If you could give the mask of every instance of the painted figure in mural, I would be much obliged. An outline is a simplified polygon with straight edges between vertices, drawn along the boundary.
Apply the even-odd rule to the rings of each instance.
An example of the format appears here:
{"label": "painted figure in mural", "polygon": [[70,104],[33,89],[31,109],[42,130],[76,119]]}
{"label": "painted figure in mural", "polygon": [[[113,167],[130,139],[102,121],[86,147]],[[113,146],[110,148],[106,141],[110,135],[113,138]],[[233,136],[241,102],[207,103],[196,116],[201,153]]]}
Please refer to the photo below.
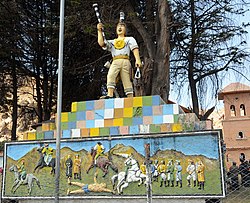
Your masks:
{"label": "painted figure in mural", "polygon": [[236,166],[236,162],[233,162],[231,167],[230,167],[228,172],[227,174],[230,185],[232,190],[238,190],[239,188],[239,181],[238,177],[239,173],[239,169],[237,165]]}
{"label": "painted figure in mural", "polygon": [[26,160],[22,159],[18,162],[17,167],[18,171],[20,174],[19,180],[20,179],[21,180],[25,180],[27,173],[26,172],[25,165],[25,161]]}
{"label": "painted figure in mural", "polygon": [[131,153],[128,158],[129,159],[125,160],[124,164],[125,168],[125,179],[127,179],[127,176],[130,169],[131,171],[131,167],[132,167],[134,162],[130,160],[135,160],[137,162],[134,158],[133,153]]}
{"label": "painted figure in mural", "polygon": [[66,167],[66,176],[68,179],[70,181],[72,177],[72,172],[73,162],[71,158],[71,155],[69,155],[68,154],[67,159],[65,163]]}
{"label": "painted figure in mural", "polygon": [[142,174],[146,175],[147,170],[146,167],[146,163],[144,162],[140,165],[140,169],[142,173]]}
{"label": "painted figure in mural", "polygon": [[168,162],[167,171],[167,179],[168,185],[166,186],[170,186],[170,182],[171,183],[171,187],[174,187],[174,170],[175,168],[173,164],[173,160],[171,160]]}
{"label": "painted figure in mural", "polygon": [[[46,144],[45,143],[46,147],[44,146],[37,148],[37,150],[40,155],[40,159],[38,161],[37,165],[35,167],[33,172],[35,173],[37,169],[37,172],[41,169],[45,167],[51,167],[51,172],[49,173],[54,174],[55,174],[55,162],[56,164],[55,158],[52,158],[53,150],[54,149],[48,146],[50,145]],[[45,163],[45,159],[50,162],[46,163]],[[45,158],[46,155],[49,158]]]}
{"label": "painted figure in mural", "polygon": [[196,167],[193,161],[194,160],[190,160],[189,158],[188,163],[188,165],[186,170],[188,174],[187,179],[189,188],[191,185],[191,180],[193,180],[193,186],[196,187],[196,182],[197,178],[196,171]]}
{"label": "painted figure in mural", "polygon": [[113,98],[114,91],[116,84],[116,80],[119,74],[122,81],[124,89],[125,94],[129,97],[133,97],[133,88],[132,83],[130,78],[130,74],[131,64],[129,59],[131,50],[135,58],[135,67],[140,68],[142,65],[139,54],[139,47],[136,41],[133,37],[126,37],[126,25],[121,17],[120,20],[116,27],[117,38],[112,40],[105,40],[103,34],[103,24],[99,22],[97,26],[98,34],[98,42],[101,47],[105,50],[107,50],[111,52],[113,59],[113,61],[109,69],[107,77],[107,84],[108,94],[105,98]]}
{"label": "painted figure in mural", "polygon": [[157,169],[158,167],[158,160],[155,160],[152,165],[152,175],[153,181],[159,182],[158,181],[158,176],[159,174]]}
{"label": "painted figure in mural", "polygon": [[202,160],[198,161],[197,171],[198,177],[198,182],[199,186],[198,189],[200,189],[204,190],[205,178],[205,167],[202,161],[200,161]]}
{"label": "painted figure in mural", "polygon": [[[117,190],[118,194],[122,194],[123,193],[123,189],[129,186],[129,183],[134,182],[139,182],[138,185],[139,186],[144,183],[146,186],[148,183],[148,179],[146,175],[141,172],[139,165],[137,161],[133,156],[132,154],[126,156],[129,157],[125,160],[124,164],[127,171],[123,171],[118,174],[115,175],[111,178],[113,186],[113,189]],[[114,184],[118,183],[117,184],[117,185]],[[124,155],[123,157],[125,157]]]}
{"label": "painted figure in mural", "polygon": [[158,166],[157,170],[158,170],[160,178],[160,187],[164,186],[163,185],[163,181],[166,188],[167,187],[166,182],[167,177],[166,174],[166,167],[165,162],[163,159]]}
{"label": "painted figure in mural", "polygon": [[53,152],[53,148],[49,147],[49,144],[47,143],[46,142],[42,151],[42,153],[44,156],[44,160],[47,166],[48,164],[49,166],[50,161],[51,163]]}
{"label": "painted figure in mural", "polygon": [[78,179],[81,180],[81,160],[78,153],[77,155],[76,153],[73,164],[73,169],[74,179]]}
{"label": "painted figure in mural", "polygon": [[[88,174],[91,168],[97,167],[101,169],[104,173],[103,177],[105,177],[107,175],[109,167],[110,166],[113,171],[117,173],[118,172],[118,168],[117,168],[110,159],[105,156],[104,156],[103,152],[96,158],[97,150],[94,150],[94,148],[91,148],[91,152],[90,153],[92,157],[92,162],[88,169],[87,169],[86,173]],[[101,146],[101,145],[100,141],[98,145],[97,143],[97,146]],[[102,150],[100,147],[100,151],[104,151]],[[95,163],[96,161],[96,165]]]}
{"label": "painted figure in mural", "polygon": [[97,158],[100,156],[104,155],[104,153],[105,149],[101,142],[96,142],[98,143],[94,146],[94,150],[96,151],[96,154],[94,158],[94,163],[96,166],[97,160]]}
{"label": "painted figure in mural", "polygon": [[87,194],[91,192],[97,193],[104,192],[110,193],[114,193],[113,190],[108,189],[106,183],[97,183],[97,173],[95,173],[94,179],[94,183],[90,184],[87,184],[78,182],[74,182],[68,181],[68,184],[71,185],[77,186],[81,188],[81,189],[70,191],[70,189],[67,190],[67,195],[82,194]]}
{"label": "painted figure in mural", "polygon": [[240,155],[240,162],[241,162],[239,166],[239,172],[241,176],[241,185],[245,187],[250,187],[250,173],[249,169],[250,169],[248,161],[246,161],[245,155],[246,154],[242,153]]}
{"label": "painted figure in mural", "polygon": [[177,159],[175,163],[176,177],[176,187],[178,187],[179,186],[179,182],[180,184],[180,188],[182,188],[182,166],[180,165],[180,161],[178,160]]}
{"label": "painted figure in mural", "polygon": [[[9,169],[10,172],[13,172],[15,177],[14,180],[13,184],[11,188],[11,192],[14,193],[15,193],[18,188],[22,185],[26,185],[28,188],[28,195],[30,195],[32,191],[32,187],[34,186],[33,181],[36,181],[38,187],[41,189],[40,184],[40,183],[37,177],[36,177],[32,174],[27,174],[25,175],[25,179],[19,177],[21,176],[20,171],[16,165],[12,165]],[[23,165],[22,163],[21,165]]]}

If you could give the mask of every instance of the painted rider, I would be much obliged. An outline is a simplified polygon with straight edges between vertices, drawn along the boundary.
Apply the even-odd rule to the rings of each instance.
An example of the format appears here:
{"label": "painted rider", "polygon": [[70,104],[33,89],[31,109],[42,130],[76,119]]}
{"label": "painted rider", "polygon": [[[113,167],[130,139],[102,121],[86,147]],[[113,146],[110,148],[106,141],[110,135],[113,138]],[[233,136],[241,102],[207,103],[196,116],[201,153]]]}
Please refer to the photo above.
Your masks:
{"label": "painted rider", "polygon": [[26,170],[24,164],[25,166],[25,162],[24,159],[21,159],[20,162],[21,163],[17,165],[18,173],[19,171],[20,175],[19,179],[23,181],[24,180],[26,179],[26,174],[27,176]]}
{"label": "painted rider", "polygon": [[74,179],[78,179],[81,180],[81,160],[78,153],[77,155],[76,153],[73,163],[73,169]]}
{"label": "painted rider", "polygon": [[49,164],[52,158],[53,152],[53,148],[49,147],[49,144],[47,143],[46,142],[42,151],[42,153],[44,157],[44,162],[45,160],[46,165],[50,165]]}
{"label": "painted rider", "polygon": [[187,179],[188,183],[188,187],[191,187],[191,180],[193,180],[193,186],[196,187],[196,182],[197,178],[196,171],[196,167],[194,163],[194,161],[189,159],[188,161],[188,165],[186,170],[188,174]]}
{"label": "painted rider", "polygon": [[166,186],[170,186],[170,182],[171,183],[171,187],[174,187],[174,172],[175,168],[173,164],[173,160],[169,160],[167,168],[167,179],[168,185]]}
{"label": "painted rider", "polygon": [[71,158],[71,157],[70,153],[67,157],[67,159],[65,163],[66,169],[66,176],[68,179],[68,181],[70,181],[72,177],[72,172],[73,162]]}
{"label": "painted rider", "polygon": [[205,178],[205,173],[204,175],[205,171],[205,167],[202,161],[200,161],[202,160],[198,161],[197,172],[198,175],[197,175],[199,187],[198,188],[198,189],[202,190],[200,189],[204,190]]}
{"label": "painted rider", "polygon": [[112,63],[109,69],[107,77],[107,87],[108,91],[107,96],[103,97],[104,99],[113,98],[114,91],[116,84],[116,78],[120,75],[123,85],[125,94],[129,97],[133,97],[133,88],[132,83],[130,77],[130,72],[131,64],[129,59],[130,57],[130,52],[132,51],[135,58],[135,67],[140,68],[142,65],[139,54],[139,47],[136,41],[133,37],[129,37],[125,36],[126,34],[126,24],[124,23],[124,19],[120,15],[120,20],[116,28],[117,38],[112,40],[108,40],[104,39],[102,32],[103,32],[103,23],[97,23],[98,37],[98,43],[103,49],[111,52],[113,58]]}
{"label": "painted rider", "polygon": [[180,189],[182,186],[182,166],[180,164],[180,160],[176,160],[175,166],[176,172],[176,186],[177,188],[180,182]]}
{"label": "painted rider", "polygon": [[152,169],[153,167],[152,172],[153,181],[159,182],[158,181],[158,176],[159,174],[157,169],[158,167],[158,160],[156,159],[152,165]]}
{"label": "painted rider", "polygon": [[166,183],[166,173],[165,175],[166,171],[166,167],[165,162],[163,159],[158,166],[157,170],[159,174],[160,178],[160,187],[162,187],[164,181],[165,188],[167,186]]}
{"label": "painted rider", "polygon": [[140,170],[142,173],[142,174],[146,175],[147,170],[146,165],[146,163],[144,161],[140,166]]}
{"label": "painted rider", "polygon": [[[128,171],[130,170],[133,165],[132,166],[132,162],[128,163],[126,159],[125,164],[125,180],[126,180],[128,175]],[[128,155],[128,158],[133,159],[134,158],[133,153],[132,153]]]}
{"label": "painted rider", "polygon": [[96,154],[94,158],[94,163],[96,166],[97,162],[97,158],[102,155],[104,155],[105,148],[104,147],[101,142],[97,142],[97,143],[94,148],[94,149],[96,152]]}

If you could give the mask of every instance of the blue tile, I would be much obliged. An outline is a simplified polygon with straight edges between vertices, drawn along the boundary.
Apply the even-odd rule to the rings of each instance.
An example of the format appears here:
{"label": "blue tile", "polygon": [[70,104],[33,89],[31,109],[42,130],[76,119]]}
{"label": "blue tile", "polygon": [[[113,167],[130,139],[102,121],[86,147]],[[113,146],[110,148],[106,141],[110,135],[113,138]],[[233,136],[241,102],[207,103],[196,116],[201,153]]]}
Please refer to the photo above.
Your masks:
{"label": "blue tile", "polygon": [[152,116],[153,115],[152,106],[143,106],[142,112],[143,111],[142,115],[145,116]]}
{"label": "blue tile", "polygon": [[166,104],[162,106],[162,109],[163,115],[173,115],[173,105],[171,104]]}
{"label": "blue tile", "polygon": [[106,99],[105,102],[105,109],[113,109],[114,107],[114,99]]}
{"label": "blue tile", "polygon": [[62,133],[62,138],[71,138],[71,130],[63,130]]}
{"label": "blue tile", "polygon": [[132,125],[138,125],[143,124],[143,118],[141,117],[133,117],[132,120]]}
{"label": "blue tile", "polygon": [[86,120],[86,128],[94,128],[95,126],[95,120]]}
{"label": "blue tile", "polygon": [[76,129],[76,122],[68,122],[68,129]]}
{"label": "blue tile", "polygon": [[153,106],[157,106],[161,104],[161,99],[159,95],[156,95],[152,96],[152,104]]}
{"label": "blue tile", "polygon": [[104,119],[104,110],[100,109],[102,110],[95,110],[95,119]]}
{"label": "blue tile", "polygon": [[77,121],[86,120],[86,112],[84,111],[79,111],[81,112],[76,112],[76,117]]}
{"label": "blue tile", "polygon": [[119,127],[110,127],[110,135],[119,135]]}
{"label": "blue tile", "polygon": [[44,134],[44,139],[54,139],[54,131],[45,131]]}
{"label": "blue tile", "polygon": [[86,101],[86,110],[94,110],[94,105],[95,107],[94,103],[95,105],[94,100],[90,100],[92,101]]}
{"label": "blue tile", "polygon": [[163,116],[161,115],[157,116],[153,116],[153,124],[162,124],[163,122]]}
{"label": "blue tile", "polygon": [[139,126],[137,125],[133,126],[129,126],[129,134],[139,134],[140,130],[139,132]]}

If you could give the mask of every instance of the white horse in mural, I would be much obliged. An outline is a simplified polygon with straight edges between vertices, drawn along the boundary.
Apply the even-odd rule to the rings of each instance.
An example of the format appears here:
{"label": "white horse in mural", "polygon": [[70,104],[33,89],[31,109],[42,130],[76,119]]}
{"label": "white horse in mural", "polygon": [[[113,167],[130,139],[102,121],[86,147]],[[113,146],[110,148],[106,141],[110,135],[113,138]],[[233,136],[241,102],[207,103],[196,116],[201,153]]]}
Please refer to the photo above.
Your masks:
{"label": "white horse in mural", "polygon": [[30,195],[32,190],[33,184],[34,179],[41,190],[40,183],[37,177],[36,177],[32,174],[27,174],[24,180],[23,181],[20,177],[20,174],[16,165],[12,165],[9,169],[10,172],[13,172],[15,177],[11,190],[12,193],[15,193],[18,188],[22,185],[27,185],[28,189],[28,194]]}
{"label": "white horse in mural", "polygon": [[[145,179],[144,185],[148,184],[148,177],[144,174],[141,171],[138,163],[137,160],[134,159],[132,155],[124,154],[116,154],[118,155],[127,158],[124,163],[126,167],[129,167],[127,172],[127,176],[125,171],[123,171],[115,175],[111,178],[114,190],[117,190],[118,194],[122,194],[124,188],[128,187],[129,183],[134,182],[138,182],[139,180],[138,186],[140,186],[143,182]],[[117,181],[117,185],[115,187],[115,185]]]}

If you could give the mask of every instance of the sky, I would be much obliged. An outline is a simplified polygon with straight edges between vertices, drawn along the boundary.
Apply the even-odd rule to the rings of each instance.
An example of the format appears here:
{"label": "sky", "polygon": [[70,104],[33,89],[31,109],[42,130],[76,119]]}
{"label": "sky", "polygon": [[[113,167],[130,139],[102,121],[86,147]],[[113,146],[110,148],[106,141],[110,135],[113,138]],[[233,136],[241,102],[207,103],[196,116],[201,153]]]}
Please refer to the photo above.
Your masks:
{"label": "sky", "polygon": [[[186,155],[203,155],[209,158],[218,159],[219,155],[218,136],[207,133],[206,136],[198,134],[194,136],[187,135],[171,136],[148,138],[143,138],[123,137],[118,139],[114,138],[110,141],[104,138],[101,141],[106,150],[107,151],[118,144],[122,144],[126,146],[130,146],[134,148],[137,152],[144,156],[145,156],[145,152],[144,145],[149,143],[151,147],[151,156],[155,154],[159,150],[175,150],[183,153]],[[30,151],[35,148],[41,147],[42,143],[29,142],[31,143],[11,143],[7,144],[7,151],[6,155],[12,159],[17,160],[21,158]],[[85,140],[77,141],[71,140],[73,141],[61,141],[61,148],[65,147],[69,147],[73,150],[77,152],[83,149],[90,151],[92,146],[93,148],[98,140]],[[48,144],[54,149],[56,149],[56,144],[55,142]]]}
{"label": "sky", "polygon": [[[236,76],[232,73],[231,73],[224,78],[222,82],[222,88],[221,90],[231,83],[239,82],[244,84],[250,86],[250,62],[245,61],[245,66],[248,70],[249,76],[248,75],[249,80],[247,80],[242,77]],[[188,96],[184,97],[180,100],[177,99],[178,95],[173,91],[172,92],[171,90],[169,99],[185,107],[192,107],[192,102],[190,97]],[[208,108],[211,107],[210,108],[214,105],[216,105],[216,109],[218,110],[223,108],[223,101],[220,101],[216,98],[213,99],[215,100],[210,100],[207,102]],[[242,22],[249,23],[250,15],[250,11],[249,11],[243,16],[241,16],[237,17],[237,21],[240,25]],[[246,35],[247,49],[250,53],[250,29],[249,27],[245,30],[247,30],[248,34]],[[212,105],[209,106],[209,103],[210,104]]]}

